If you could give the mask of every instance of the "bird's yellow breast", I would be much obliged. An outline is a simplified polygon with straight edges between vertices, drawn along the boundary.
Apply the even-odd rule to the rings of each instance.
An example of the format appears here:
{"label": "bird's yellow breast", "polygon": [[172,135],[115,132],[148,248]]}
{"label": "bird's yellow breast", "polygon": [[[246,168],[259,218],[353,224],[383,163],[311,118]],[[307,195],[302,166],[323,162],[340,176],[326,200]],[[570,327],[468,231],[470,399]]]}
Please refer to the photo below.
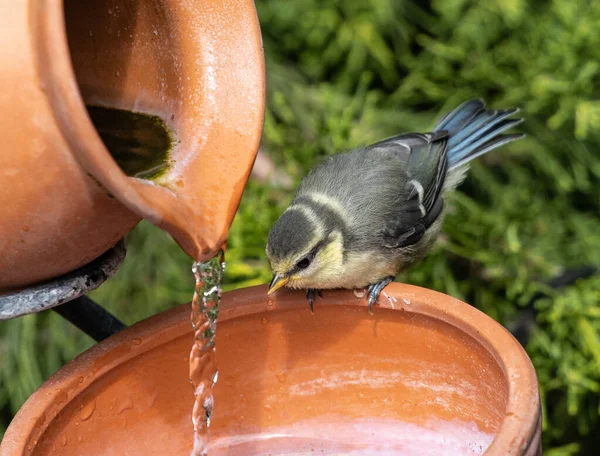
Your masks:
{"label": "bird's yellow breast", "polygon": [[378,252],[371,251],[365,252],[348,252],[344,261],[343,251],[335,245],[329,245],[323,253],[330,261],[323,265],[313,274],[309,277],[292,279],[287,285],[292,288],[308,288],[321,289],[344,288],[352,289],[365,287],[386,277],[396,275],[398,263]]}

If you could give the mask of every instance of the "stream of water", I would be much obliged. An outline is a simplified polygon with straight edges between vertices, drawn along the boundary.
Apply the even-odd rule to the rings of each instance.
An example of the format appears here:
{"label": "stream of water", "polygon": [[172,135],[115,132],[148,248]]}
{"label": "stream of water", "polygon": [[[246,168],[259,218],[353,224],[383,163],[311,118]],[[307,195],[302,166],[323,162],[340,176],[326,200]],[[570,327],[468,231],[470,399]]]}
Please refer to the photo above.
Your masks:
{"label": "stream of water", "polygon": [[192,419],[194,430],[194,445],[191,456],[206,456],[208,451],[210,419],[213,407],[213,398],[212,391],[218,377],[218,369],[216,358],[215,338],[221,293],[221,282],[225,266],[224,257],[222,252],[216,257],[206,262],[195,262],[192,269],[196,280],[194,295],[192,301],[191,322],[194,333],[194,342],[189,358],[189,371],[190,381],[194,389],[195,399],[192,415]]}

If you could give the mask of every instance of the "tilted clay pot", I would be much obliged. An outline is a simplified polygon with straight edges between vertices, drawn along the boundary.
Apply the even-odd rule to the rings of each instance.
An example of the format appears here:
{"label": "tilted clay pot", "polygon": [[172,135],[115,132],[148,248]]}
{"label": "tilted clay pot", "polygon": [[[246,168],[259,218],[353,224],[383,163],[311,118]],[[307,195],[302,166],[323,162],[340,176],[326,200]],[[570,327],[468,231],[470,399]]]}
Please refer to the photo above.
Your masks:
{"label": "tilted clay pot", "polygon": [[[294,454],[394,454],[413,455],[482,454],[500,456],[541,454],[541,416],[536,374],[526,353],[508,331],[475,308],[443,294],[408,285],[390,284],[372,316],[367,312],[365,301],[346,291],[325,292],[311,315],[303,293],[282,291],[268,302],[264,285],[224,294],[217,335],[217,356],[220,369],[215,393],[215,407],[211,427],[211,455]],[[0,449],[0,456],[41,455],[189,455],[192,443],[191,411],[194,397],[188,379],[188,356],[192,341],[187,304],[136,324],[87,351],[54,375],[28,400],[11,423]]]}
{"label": "tilted clay pot", "polygon": [[[190,256],[197,260],[211,257],[224,241],[255,157],[260,137],[264,111],[264,63],[259,26],[253,0],[153,1],[125,0],[39,0],[0,0],[0,132],[2,139],[0,159],[0,291],[18,288],[69,272],[94,259],[114,245],[143,217],[170,233]],[[157,180],[128,177],[112,158],[94,125],[85,105],[115,108],[158,116],[173,135],[168,170]]]}

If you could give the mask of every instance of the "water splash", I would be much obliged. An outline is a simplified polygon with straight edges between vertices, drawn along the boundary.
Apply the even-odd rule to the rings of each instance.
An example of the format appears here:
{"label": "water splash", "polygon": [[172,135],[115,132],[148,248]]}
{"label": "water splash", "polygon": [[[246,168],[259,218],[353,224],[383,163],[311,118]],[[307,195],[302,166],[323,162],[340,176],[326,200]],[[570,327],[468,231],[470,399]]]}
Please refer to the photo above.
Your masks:
{"label": "water splash", "polygon": [[206,262],[195,262],[192,269],[196,280],[194,295],[192,301],[191,322],[194,333],[194,342],[189,358],[189,367],[190,381],[194,388],[195,400],[192,415],[192,420],[194,428],[194,445],[191,456],[207,456],[210,420],[213,407],[213,398],[212,391],[218,377],[218,369],[216,358],[215,338],[221,293],[221,282],[225,266],[224,257],[222,252],[216,257]]}

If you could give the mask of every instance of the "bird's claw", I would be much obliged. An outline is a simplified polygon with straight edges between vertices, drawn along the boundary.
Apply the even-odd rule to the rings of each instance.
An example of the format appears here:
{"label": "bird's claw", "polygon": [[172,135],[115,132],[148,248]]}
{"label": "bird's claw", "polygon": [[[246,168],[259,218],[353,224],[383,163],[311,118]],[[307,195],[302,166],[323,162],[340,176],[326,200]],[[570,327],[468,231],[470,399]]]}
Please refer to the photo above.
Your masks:
{"label": "bird's claw", "polygon": [[372,314],[372,310],[373,306],[377,301],[381,293],[386,286],[394,280],[394,277],[387,277],[381,281],[370,285],[367,290],[368,298],[368,309],[370,314]]}
{"label": "bird's claw", "polygon": [[315,295],[316,295],[322,298],[321,292],[320,290],[312,289],[307,289],[306,292],[306,296],[308,300],[311,313],[314,313],[314,303]]}

